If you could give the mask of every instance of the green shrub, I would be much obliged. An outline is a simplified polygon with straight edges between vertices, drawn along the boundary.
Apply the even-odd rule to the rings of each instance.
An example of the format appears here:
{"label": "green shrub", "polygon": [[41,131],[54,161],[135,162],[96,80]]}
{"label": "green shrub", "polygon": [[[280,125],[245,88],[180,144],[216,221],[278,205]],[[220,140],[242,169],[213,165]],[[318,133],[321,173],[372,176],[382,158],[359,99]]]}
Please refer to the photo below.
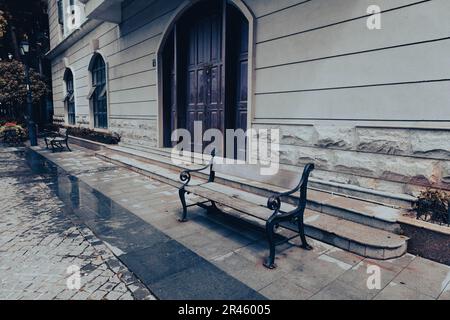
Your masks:
{"label": "green shrub", "polygon": [[5,131],[14,130],[16,131],[18,136],[21,138],[25,138],[27,134],[26,129],[24,129],[24,127],[19,124],[18,124],[15,122],[6,122],[0,124],[0,138],[3,138],[5,133]]}
{"label": "green shrub", "polygon": [[449,217],[449,212],[450,194],[443,191],[437,190],[428,189],[421,192],[416,203],[414,208],[416,212],[417,218],[427,221],[443,224],[450,224]]}
{"label": "green shrub", "polygon": [[106,144],[118,144],[120,141],[120,135],[116,133],[112,133],[100,132],[87,128],[79,127],[68,127],[69,136],[70,135],[81,138]]}

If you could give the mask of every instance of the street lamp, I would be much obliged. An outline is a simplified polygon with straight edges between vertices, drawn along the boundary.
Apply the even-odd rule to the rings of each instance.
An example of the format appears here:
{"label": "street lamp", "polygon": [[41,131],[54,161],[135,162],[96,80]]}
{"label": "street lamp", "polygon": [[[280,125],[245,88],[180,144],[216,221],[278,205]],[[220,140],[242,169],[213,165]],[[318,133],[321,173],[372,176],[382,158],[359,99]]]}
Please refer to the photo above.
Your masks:
{"label": "street lamp", "polygon": [[29,72],[29,64],[28,57],[30,46],[28,41],[25,40],[20,43],[20,52],[23,58],[25,65],[25,73],[27,92],[27,117],[29,137],[31,146],[37,146],[37,140],[35,124],[33,120],[33,106],[32,99],[31,84]]}

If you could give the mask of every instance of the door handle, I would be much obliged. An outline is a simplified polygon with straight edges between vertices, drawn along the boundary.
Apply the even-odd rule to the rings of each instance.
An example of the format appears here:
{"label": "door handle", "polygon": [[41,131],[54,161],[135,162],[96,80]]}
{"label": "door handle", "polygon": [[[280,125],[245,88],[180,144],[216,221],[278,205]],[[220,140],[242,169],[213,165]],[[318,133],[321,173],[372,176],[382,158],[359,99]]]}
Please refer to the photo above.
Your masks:
{"label": "door handle", "polygon": [[211,65],[206,65],[204,68],[206,74],[209,75],[211,72],[213,66]]}

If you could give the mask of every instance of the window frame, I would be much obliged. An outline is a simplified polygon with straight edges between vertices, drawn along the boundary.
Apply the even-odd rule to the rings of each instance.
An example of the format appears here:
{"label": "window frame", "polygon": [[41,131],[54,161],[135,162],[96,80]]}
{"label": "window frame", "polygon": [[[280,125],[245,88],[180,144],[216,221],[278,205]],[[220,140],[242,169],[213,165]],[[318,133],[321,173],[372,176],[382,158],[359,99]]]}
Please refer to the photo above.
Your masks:
{"label": "window frame", "polygon": [[74,77],[73,73],[70,68],[67,68],[65,72],[64,78],[66,94],[64,98],[64,102],[66,107],[67,113],[67,123],[70,125],[75,125],[76,123],[76,111],[75,96]]}
{"label": "window frame", "polygon": [[94,129],[100,129],[104,130],[108,129],[108,116],[107,73],[107,66],[106,62],[100,54],[96,54],[93,58],[90,70],[91,76],[91,89],[88,95],[92,108],[93,125]]}
{"label": "window frame", "polygon": [[64,0],[57,0],[57,5],[58,19],[58,23],[62,26],[64,26]]}

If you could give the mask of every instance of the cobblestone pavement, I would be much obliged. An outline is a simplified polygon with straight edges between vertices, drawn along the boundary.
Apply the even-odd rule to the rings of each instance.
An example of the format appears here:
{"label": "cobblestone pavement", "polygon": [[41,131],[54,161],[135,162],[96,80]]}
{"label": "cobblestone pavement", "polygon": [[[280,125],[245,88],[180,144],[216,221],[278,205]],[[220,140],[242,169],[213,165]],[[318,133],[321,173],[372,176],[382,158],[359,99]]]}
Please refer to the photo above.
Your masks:
{"label": "cobblestone pavement", "polygon": [[[63,211],[64,204],[53,193],[41,176],[32,174],[23,158],[23,152],[19,149],[0,147],[0,300],[23,299],[29,300],[72,299],[77,300],[94,299],[117,300],[154,299],[147,288],[138,280],[88,228],[71,220]],[[76,289],[77,267],[80,271],[80,288]]]}

